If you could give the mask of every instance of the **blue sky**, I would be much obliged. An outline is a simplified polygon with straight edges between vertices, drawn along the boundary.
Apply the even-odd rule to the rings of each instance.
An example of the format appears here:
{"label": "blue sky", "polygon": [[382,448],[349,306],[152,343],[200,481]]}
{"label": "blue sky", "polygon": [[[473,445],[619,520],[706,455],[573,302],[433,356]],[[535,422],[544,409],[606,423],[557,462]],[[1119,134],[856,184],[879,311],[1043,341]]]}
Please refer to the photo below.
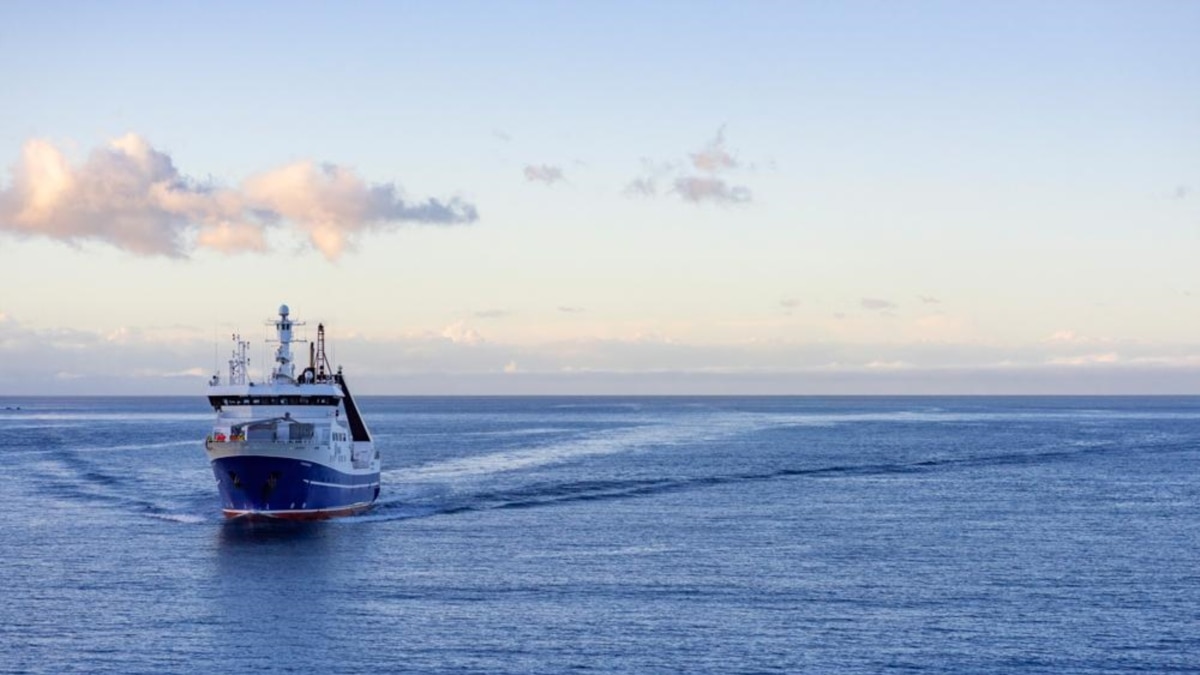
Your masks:
{"label": "blue sky", "polygon": [[259,340],[271,310],[286,301],[298,316],[328,322],[338,358],[374,393],[1200,393],[1200,3],[1161,2],[159,3],[12,2],[0,5],[0,168],[0,393],[190,393],[200,388],[233,329]]}

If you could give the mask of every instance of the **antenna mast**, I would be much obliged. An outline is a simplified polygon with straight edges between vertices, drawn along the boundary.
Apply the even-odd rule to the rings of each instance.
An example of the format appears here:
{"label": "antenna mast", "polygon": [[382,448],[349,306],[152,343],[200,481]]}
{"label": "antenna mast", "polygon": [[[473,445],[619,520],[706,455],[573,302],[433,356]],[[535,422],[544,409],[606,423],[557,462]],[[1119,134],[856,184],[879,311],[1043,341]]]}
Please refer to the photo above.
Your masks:
{"label": "antenna mast", "polygon": [[319,323],[318,326],[315,359],[316,375],[317,382],[323,382],[328,380],[331,375],[331,369],[327,357],[325,347],[325,336],[323,323]]}
{"label": "antenna mast", "polygon": [[236,347],[229,362],[229,378],[228,383],[231,385],[243,385],[247,384],[248,366],[249,361],[247,355],[247,349],[251,346],[249,342],[242,339],[240,335],[235,333],[232,337],[236,345]]}

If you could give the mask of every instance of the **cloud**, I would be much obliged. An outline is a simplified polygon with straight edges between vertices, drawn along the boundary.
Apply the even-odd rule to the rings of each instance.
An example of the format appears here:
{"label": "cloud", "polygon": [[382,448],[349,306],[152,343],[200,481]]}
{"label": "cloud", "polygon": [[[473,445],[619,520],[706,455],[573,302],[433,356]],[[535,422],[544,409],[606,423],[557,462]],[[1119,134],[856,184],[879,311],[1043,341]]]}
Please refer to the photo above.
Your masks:
{"label": "cloud", "polygon": [[1114,364],[1120,361],[1119,355],[1115,352],[1105,352],[1103,353],[1095,353],[1066,357],[1054,357],[1047,360],[1047,363],[1051,365],[1082,366],[1098,364]]}
{"label": "cloud", "polygon": [[[150,388],[159,386],[164,378],[203,377],[208,371],[202,337],[206,332],[179,326],[120,328],[106,333],[75,329],[29,327],[10,317],[0,318],[0,360],[7,364],[5,383],[0,383],[0,390],[11,395],[27,395],[32,391],[67,393],[104,391],[105,386],[116,386],[109,392],[128,391],[133,379]],[[196,381],[187,386],[193,390],[200,383]],[[206,354],[211,358],[211,344]]]}
{"label": "cloud", "polygon": [[744,203],[751,201],[751,194],[748,188],[741,186],[731,186],[721,179],[696,176],[683,176],[675,180],[673,191],[679,194],[686,201],[696,203],[704,202],[729,203]]}
{"label": "cloud", "polygon": [[863,368],[874,370],[882,369],[893,370],[911,368],[913,364],[903,361],[894,361],[874,360],[862,365]]}
{"label": "cloud", "polygon": [[1155,363],[1166,364],[1158,356],[1142,353],[1143,347],[1136,342],[1115,339],[1108,337],[1093,337],[1080,334],[1072,330],[1065,329],[1056,331],[1040,341],[1039,347],[1047,353],[1045,363],[1050,365],[1076,367],[1103,364],[1148,364]]}
{"label": "cloud", "polygon": [[578,313],[586,311],[584,308],[572,306],[560,306],[556,309],[562,313]]}
{"label": "cloud", "polygon": [[528,165],[524,167],[524,174],[527,180],[531,182],[541,182],[550,185],[565,179],[561,168],[544,164],[542,165]]}
{"label": "cloud", "polygon": [[[651,331],[621,339],[580,337],[568,340],[523,342],[488,341],[462,322],[437,330],[422,330],[394,337],[353,335],[335,338],[337,355],[365,392],[377,394],[416,393],[731,393],[1195,393],[1200,391],[1200,354],[1194,341],[1173,344],[1124,341],[1078,349],[1040,342],[1017,345],[991,345],[974,341],[862,342],[807,342],[800,340],[700,343],[676,339]],[[7,364],[0,395],[172,393],[195,395],[217,364],[210,330],[188,326],[129,327],[109,332],[27,326],[0,311],[0,362]],[[257,361],[251,377],[262,378]]]}
{"label": "cloud", "polygon": [[1073,330],[1065,329],[1056,331],[1041,340],[1042,344],[1057,345],[1083,345],[1088,346],[1113,344],[1117,341],[1108,337],[1099,337],[1082,335]]}
{"label": "cloud", "polygon": [[444,328],[440,335],[454,344],[467,345],[478,345],[485,342],[483,336],[473,329],[466,326],[465,322],[459,321]]}
{"label": "cloud", "polygon": [[698,152],[691,154],[692,165],[698,170],[710,173],[715,173],[728,169],[736,168],[739,164],[734,157],[725,150],[724,125],[718,131],[716,137]]}
{"label": "cloud", "polygon": [[800,306],[803,303],[799,300],[794,298],[786,298],[779,301],[780,306],[787,310],[792,310]]}
{"label": "cloud", "polygon": [[888,300],[873,298],[862,298],[860,301],[860,306],[864,309],[875,311],[891,310],[897,308],[896,304]]}
{"label": "cloud", "polygon": [[211,248],[226,253],[244,252],[248,251],[259,252],[265,252],[268,248],[264,228],[257,224],[223,222],[211,227],[201,229],[196,236],[196,246]]}
{"label": "cloud", "polygon": [[76,245],[90,241],[105,243],[134,254],[186,257],[199,247],[229,252],[267,250],[267,228],[291,226],[306,235],[311,244],[331,260],[341,255],[359,233],[404,223],[445,224],[469,223],[479,219],[475,206],[459,199],[407,202],[394,184],[369,184],[348,167],[302,161],[249,178],[241,188],[226,188],[193,179],[178,171],[170,157],[133,133],[92,151],[82,164],[72,165],[61,150],[46,140],[28,140],[12,172],[12,184],[0,190],[0,228],[19,235],[45,237]]}
{"label": "cloud", "polygon": [[255,205],[290,221],[306,232],[312,244],[330,259],[337,259],[357,233],[405,222],[448,225],[475,222],[478,217],[475,206],[455,198],[445,202],[435,199],[414,203],[405,201],[394,184],[368,184],[351,169],[331,164],[318,165],[310,161],[301,161],[252,178],[245,183],[245,192]]}
{"label": "cloud", "polygon": [[1086,340],[1079,337],[1075,331],[1063,329],[1065,330],[1059,330],[1044,338],[1043,342],[1048,343],[1075,343]]}
{"label": "cloud", "polygon": [[500,309],[489,309],[472,312],[474,317],[484,319],[490,319],[507,317],[513,314],[512,310]]}
{"label": "cloud", "polygon": [[[744,204],[752,201],[752,192],[747,186],[731,184],[720,174],[738,169],[741,165],[731,152],[726,149],[723,125],[714,137],[698,151],[689,154],[690,162],[656,162],[642,158],[643,174],[632,179],[622,191],[628,197],[655,197],[661,194],[675,194],[688,203]],[[660,191],[659,184],[666,182],[672,187],[664,193]],[[688,168],[699,173],[688,172]]]}
{"label": "cloud", "polygon": [[650,177],[639,177],[631,181],[625,188],[623,192],[626,196],[633,196],[652,197],[657,194],[657,188],[655,180]]}
{"label": "cloud", "polygon": [[240,230],[246,207],[242,196],[233,191],[216,189],[189,179],[178,173],[169,156],[156,150],[138,136],[129,134],[97,149],[79,166],[72,166],[62,152],[48,141],[36,139],[25,142],[20,159],[12,170],[12,185],[0,192],[0,228],[28,236],[45,236],[75,244],[89,240],[101,241],[137,254],[182,257],[190,247],[187,238],[193,228],[209,234],[207,241],[224,246],[229,233]]}
{"label": "cloud", "polygon": [[938,298],[930,296],[921,295],[917,298],[924,304],[940,304],[941,301]]}

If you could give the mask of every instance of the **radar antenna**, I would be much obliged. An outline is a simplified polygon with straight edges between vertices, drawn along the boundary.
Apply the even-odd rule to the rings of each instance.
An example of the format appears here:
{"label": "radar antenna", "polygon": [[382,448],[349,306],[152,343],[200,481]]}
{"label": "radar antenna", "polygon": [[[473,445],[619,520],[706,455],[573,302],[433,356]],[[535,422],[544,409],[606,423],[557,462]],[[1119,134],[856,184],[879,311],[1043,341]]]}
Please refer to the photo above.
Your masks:
{"label": "radar antenna", "polygon": [[304,325],[304,322],[298,322],[291,320],[289,307],[285,304],[279,308],[279,319],[268,321],[268,325],[274,325],[277,332],[279,346],[276,350],[275,358],[276,366],[272,372],[272,381],[281,382],[295,382],[295,367],[291,350],[291,343],[305,341],[293,339],[293,327]]}

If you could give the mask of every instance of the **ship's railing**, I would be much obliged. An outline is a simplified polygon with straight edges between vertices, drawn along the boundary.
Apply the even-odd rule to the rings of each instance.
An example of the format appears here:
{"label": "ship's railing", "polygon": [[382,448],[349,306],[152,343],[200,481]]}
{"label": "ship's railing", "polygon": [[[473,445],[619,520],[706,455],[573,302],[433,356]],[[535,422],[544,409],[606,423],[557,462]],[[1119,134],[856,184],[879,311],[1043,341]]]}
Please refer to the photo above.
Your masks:
{"label": "ship's railing", "polygon": [[[219,432],[215,434],[209,434],[205,440],[209,443],[222,443],[243,442],[247,440],[246,436],[242,434],[227,435]],[[253,442],[260,443],[269,443],[293,445],[306,444],[312,444],[316,442],[314,438],[303,439],[255,438]]]}
{"label": "ship's railing", "polygon": [[228,435],[222,432],[217,432],[208,435],[206,441],[210,443],[217,442],[217,443],[228,442],[238,442],[246,440],[245,435],[243,434],[234,434]]}

